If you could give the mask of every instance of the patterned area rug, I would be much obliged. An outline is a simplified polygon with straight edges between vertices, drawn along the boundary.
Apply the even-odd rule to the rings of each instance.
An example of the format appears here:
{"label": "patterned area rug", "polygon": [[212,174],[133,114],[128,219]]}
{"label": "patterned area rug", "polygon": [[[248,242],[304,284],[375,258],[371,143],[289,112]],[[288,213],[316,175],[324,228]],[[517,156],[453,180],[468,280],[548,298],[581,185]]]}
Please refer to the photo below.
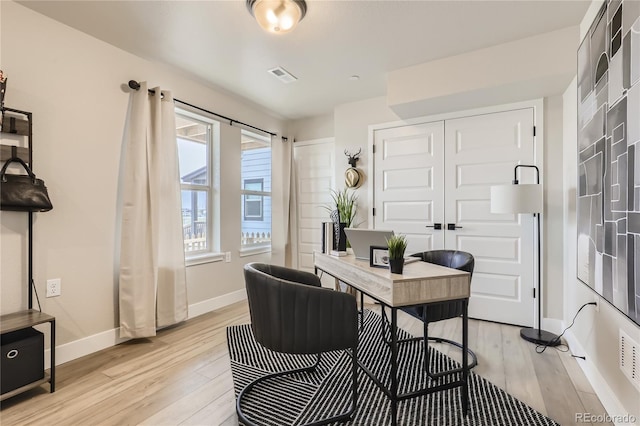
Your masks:
{"label": "patterned area rug", "polygon": [[[315,372],[277,378],[256,386],[243,401],[243,410],[247,417],[260,424],[275,426],[304,424],[344,412],[349,406],[351,395],[350,356],[341,351],[324,354]],[[398,406],[398,424],[404,426],[449,425],[558,425],[554,422],[483,378],[471,372],[469,376],[470,412],[466,420],[462,415],[458,388],[400,402]],[[251,380],[269,373],[312,365],[316,356],[299,356],[281,354],[264,348],[254,340],[249,324],[226,328],[236,397]],[[381,339],[381,316],[366,310],[364,328],[360,335],[358,359],[388,385],[390,368],[389,363],[390,352]],[[350,425],[390,425],[390,402],[382,392],[362,370],[358,369],[358,389],[359,395],[357,411]],[[423,349],[422,341],[399,345],[399,386],[402,393],[429,385],[439,384],[452,379],[443,377],[437,381],[430,380],[422,369]],[[458,363],[430,347],[431,371],[460,367]],[[399,329],[399,338],[411,337],[408,332]]]}

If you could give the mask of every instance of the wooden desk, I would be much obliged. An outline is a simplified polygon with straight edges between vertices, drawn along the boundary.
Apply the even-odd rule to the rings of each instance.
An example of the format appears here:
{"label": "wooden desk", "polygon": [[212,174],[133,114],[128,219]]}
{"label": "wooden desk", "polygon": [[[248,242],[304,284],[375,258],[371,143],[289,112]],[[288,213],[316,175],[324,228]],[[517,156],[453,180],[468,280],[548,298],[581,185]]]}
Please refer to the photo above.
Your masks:
{"label": "wooden desk", "polygon": [[393,274],[386,268],[370,267],[368,261],[356,259],[353,255],[338,257],[316,252],[314,256],[314,266],[319,269],[359,290],[390,307],[396,307],[418,305],[440,301],[470,298],[470,288],[469,273],[420,261],[411,263],[404,266],[403,274]]}
{"label": "wooden desk", "polygon": [[370,262],[356,259],[353,255],[338,257],[316,252],[314,256],[314,264],[316,271],[320,270],[349,285],[391,309],[391,339],[390,343],[391,357],[391,388],[387,387],[365,367],[361,365],[363,369],[383,391],[391,401],[391,417],[393,426],[397,424],[397,405],[399,401],[455,387],[463,387],[461,395],[463,414],[468,415],[468,312],[465,304],[463,316],[462,368],[452,374],[461,375],[460,379],[442,385],[432,386],[405,394],[398,394],[398,373],[397,308],[423,304],[427,309],[430,303],[449,300],[470,299],[470,273],[423,262],[414,262],[404,266],[403,274],[393,274],[387,269],[368,266]]}

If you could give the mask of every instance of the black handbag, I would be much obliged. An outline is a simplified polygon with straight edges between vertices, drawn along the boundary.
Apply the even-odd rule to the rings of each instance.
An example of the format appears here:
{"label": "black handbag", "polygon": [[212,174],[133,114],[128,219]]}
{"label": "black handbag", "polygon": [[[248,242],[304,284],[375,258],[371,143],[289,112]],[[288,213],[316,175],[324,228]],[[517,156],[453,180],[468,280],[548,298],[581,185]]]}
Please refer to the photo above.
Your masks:
{"label": "black handbag", "polygon": [[[11,157],[5,164],[0,171],[0,210],[11,211],[19,211],[46,212],[53,208],[47,189],[43,180],[37,178],[26,163],[21,159],[17,157]],[[28,175],[21,175],[7,174],[6,171],[9,165],[14,162],[21,164],[26,171]]]}

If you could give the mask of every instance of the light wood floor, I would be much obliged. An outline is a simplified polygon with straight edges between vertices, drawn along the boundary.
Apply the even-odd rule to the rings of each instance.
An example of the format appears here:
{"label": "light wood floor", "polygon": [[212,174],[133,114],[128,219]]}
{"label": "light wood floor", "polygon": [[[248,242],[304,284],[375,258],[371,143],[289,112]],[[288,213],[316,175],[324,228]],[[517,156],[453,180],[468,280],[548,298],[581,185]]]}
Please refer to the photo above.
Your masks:
{"label": "light wood floor", "polygon": [[[154,338],[125,343],[59,366],[57,370],[56,393],[49,394],[47,385],[2,402],[0,416],[1,426],[20,425],[236,425],[237,421],[235,414],[234,397],[225,330],[228,325],[250,323],[246,302],[241,302],[211,313],[200,316],[181,325],[162,331]],[[604,414],[604,409],[576,362],[568,353],[561,353],[551,348],[542,354],[537,354],[533,345],[522,340],[516,327],[481,321],[470,320],[469,344],[479,357],[479,364],[474,371],[562,425],[575,424],[575,413]],[[430,325],[430,335],[460,340],[460,320],[450,320]],[[421,335],[421,322],[399,312],[399,325],[417,335]],[[455,358],[460,358],[458,351],[445,345],[434,345],[440,350]]]}

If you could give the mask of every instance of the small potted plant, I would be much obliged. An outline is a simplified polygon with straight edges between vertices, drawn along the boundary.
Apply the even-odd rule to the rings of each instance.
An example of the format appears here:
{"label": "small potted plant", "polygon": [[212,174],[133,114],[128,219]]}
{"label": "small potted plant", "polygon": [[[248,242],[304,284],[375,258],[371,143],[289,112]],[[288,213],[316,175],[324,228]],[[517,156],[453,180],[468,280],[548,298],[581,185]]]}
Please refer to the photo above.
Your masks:
{"label": "small potted plant", "polygon": [[407,244],[406,236],[402,235],[392,235],[387,241],[388,248],[389,264],[391,273],[402,274],[403,270],[404,260],[404,256]]}

